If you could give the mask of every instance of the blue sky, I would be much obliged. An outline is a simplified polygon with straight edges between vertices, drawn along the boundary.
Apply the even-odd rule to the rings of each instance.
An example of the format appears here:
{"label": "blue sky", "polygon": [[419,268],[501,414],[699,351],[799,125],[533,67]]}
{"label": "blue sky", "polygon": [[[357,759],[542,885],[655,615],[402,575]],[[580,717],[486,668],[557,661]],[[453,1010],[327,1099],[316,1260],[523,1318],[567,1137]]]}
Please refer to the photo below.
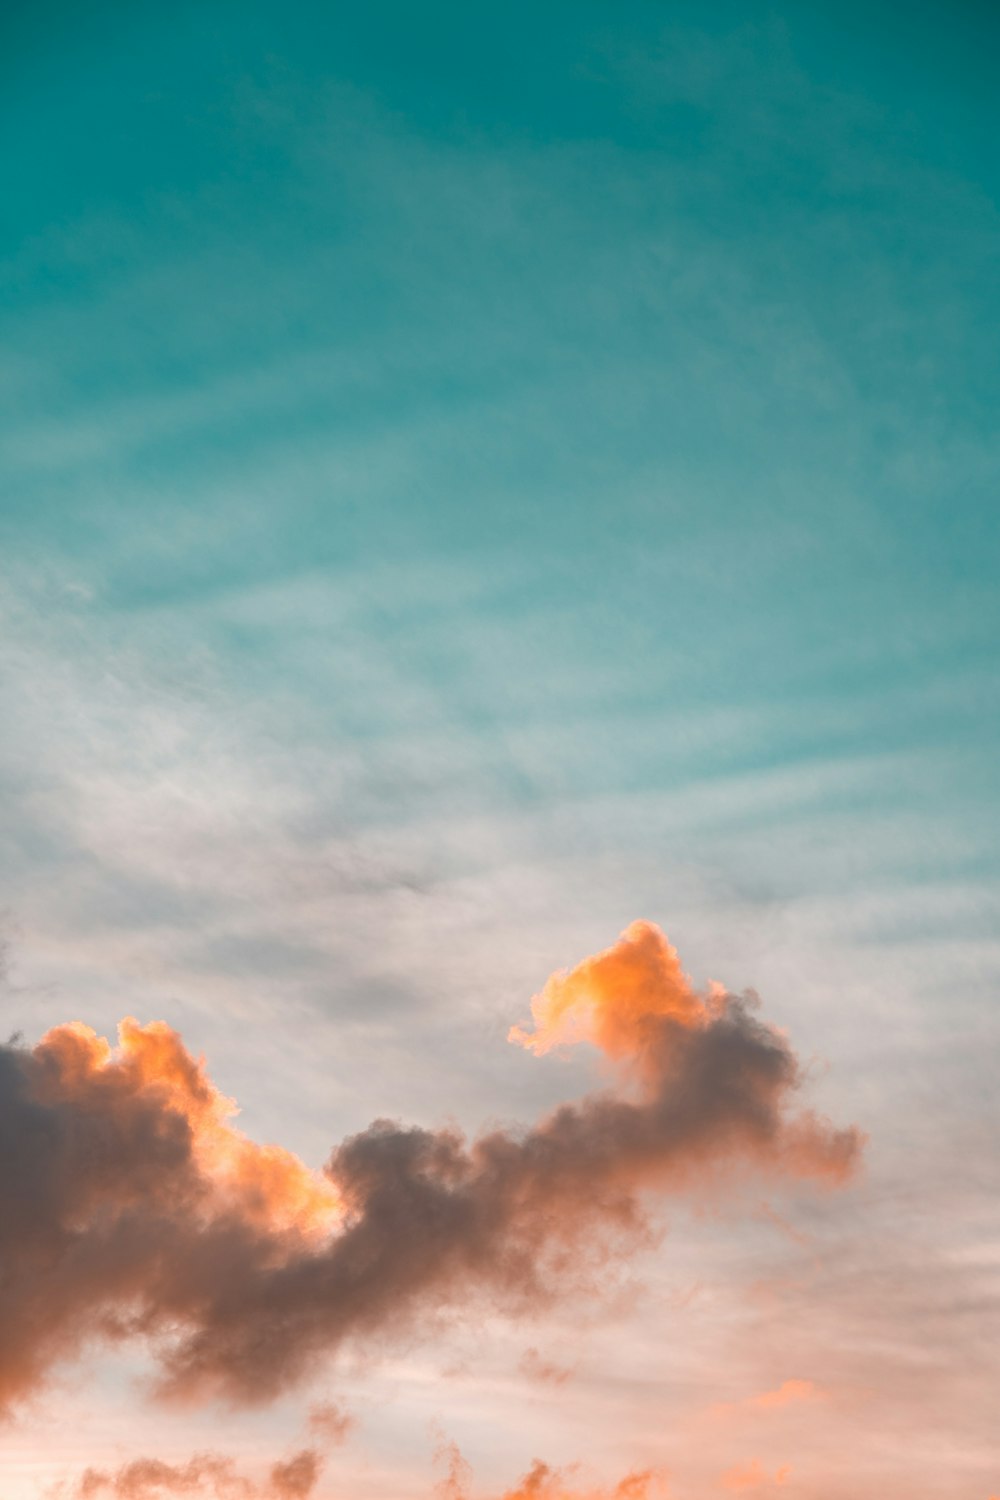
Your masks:
{"label": "blue sky", "polygon": [[[955,1254],[996,1269],[983,1151],[996,1121],[987,1059],[996,1043],[998,612],[996,18],[985,5],[270,5],[23,7],[6,24],[0,445],[5,827],[2,854],[11,966],[4,1021],[32,1036],[71,1013],[105,1030],[124,1012],[169,1019],[246,1105],[246,1127],[321,1160],[333,1138],[380,1113],[476,1123],[548,1104],[585,1065],[530,1076],[502,1037],[549,972],[605,945],[638,915],[663,924],[695,976],[754,986],[817,1064],[817,1098],[870,1130],[873,1182],[898,1211],[895,1232],[874,1201],[849,1210],[860,1243],[901,1232],[923,1246],[917,1283]],[[943,1450],[962,1454],[984,1500],[990,1434],[950,1366],[927,1377],[947,1409]],[[465,1439],[495,1463],[479,1407]],[[911,1352],[902,1311],[886,1336]],[[913,1203],[913,1150],[928,1181]],[[946,1469],[927,1496],[956,1494]],[[965,1322],[942,1342],[967,1351]]]}

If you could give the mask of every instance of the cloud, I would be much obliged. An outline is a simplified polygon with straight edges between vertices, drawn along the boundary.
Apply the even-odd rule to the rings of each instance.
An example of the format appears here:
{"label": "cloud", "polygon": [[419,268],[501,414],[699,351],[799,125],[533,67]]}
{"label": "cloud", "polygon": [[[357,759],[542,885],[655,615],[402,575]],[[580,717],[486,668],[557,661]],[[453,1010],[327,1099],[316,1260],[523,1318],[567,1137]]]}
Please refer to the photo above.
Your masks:
{"label": "cloud", "polygon": [[556,1469],[537,1459],[521,1481],[503,1495],[502,1500],[647,1500],[656,1489],[662,1493],[662,1478],[655,1470],[632,1471],[610,1489],[582,1489],[571,1487],[566,1471]]}
{"label": "cloud", "polygon": [[741,1413],[768,1412],[782,1409],[794,1404],[817,1401],[824,1393],[812,1380],[794,1378],[786,1380],[777,1388],[759,1393],[737,1402],[718,1403],[711,1408],[711,1413],[719,1418]]}
{"label": "cloud", "polygon": [[772,1486],[780,1488],[786,1483],[790,1476],[791,1471],[788,1465],[781,1466],[771,1474],[766,1471],[758,1459],[754,1459],[747,1463],[738,1465],[725,1472],[720,1478],[720,1484],[724,1489],[734,1492],[764,1493]]}
{"label": "cloud", "polygon": [[457,1129],[426,1130],[382,1119],[335,1147],[321,1175],[281,1148],[255,1145],[231,1124],[233,1108],[167,1025],[123,1022],[117,1050],[78,1022],[55,1028],[33,1048],[0,1047],[0,1252],[6,1272],[0,1292],[0,1404],[10,1406],[92,1339],[146,1338],[160,1360],[161,1394],[190,1399],[212,1395],[247,1404],[271,1399],[342,1345],[399,1333],[420,1316],[485,1295],[516,1309],[574,1291],[582,1268],[644,1230],[645,1195],[724,1183],[751,1170],[834,1185],[845,1181],[857,1163],[862,1139],[794,1106],[802,1072],[785,1036],[752,1015],[752,1003],[714,986],[703,996],[693,990],[659,928],[636,922],[612,948],[548,983],[534,1004],[536,1031],[515,1036],[535,1052],[585,1038],[603,1048],[616,1073],[610,1088],[560,1106],[525,1131],[495,1130],[468,1141]]}
{"label": "cloud", "polygon": [[[505,1491],[496,1500],[652,1500],[653,1495],[665,1495],[665,1475],[660,1469],[633,1470],[611,1487],[582,1487],[573,1481],[573,1467],[560,1469],[536,1459],[514,1488]],[[446,1465],[446,1474],[436,1487],[439,1500],[474,1500],[471,1468],[454,1443],[443,1446],[436,1457]]]}
{"label": "cloud", "polygon": [[[316,1451],[306,1448],[285,1461],[272,1464],[266,1480],[254,1481],[239,1472],[230,1458],[211,1453],[199,1454],[179,1465],[145,1457],[132,1460],[113,1471],[89,1467],[75,1483],[58,1485],[51,1495],[67,1500],[165,1500],[172,1496],[188,1496],[203,1500],[309,1500],[322,1473],[322,1460]],[[572,1480],[576,1467],[557,1469],[537,1459],[519,1481],[493,1500],[649,1500],[665,1494],[665,1477],[660,1470],[633,1470],[611,1487],[581,1486]],[[434,1488],[439,1500],[474,1500],[472,1470],[454,1443],[444,1445],[435,1456],[446,1472]]]}
{"label": "cloud", "polygon": [[523,1354],[518,1367],[521,1373],[530,1379],[539,1383],[557,1386],[565,1384],[571,1377],[572,1371],[568,1368],[559,1365],[544,1358],[535,1347],[529,1347]]}
{"label": "cloud", "polygon": [[785,1381],[776,1389],[758,1394],[750,1398],[747,1404],[754,1409],[763,1410],[774,1410],[796,1403],[814,1400],[818,1394],[814,1381],[800,1379],[790,1379]]}
{"label": "cloud", "polygon": [[322,1471],[322,1460],[314,1450],[306,1449],[272,1466],[266,1481],[255,1482],[240,1474],[231,1459],[214,1454],[199,1454],[180,1466],[147,1457],[132,1460],[114,1472],[88,1468],[70,1492],[70,1500],[158,1500],[167,1496],[209,1497],[213,1500],[309,1500]]}
{"label": "cloud", "polygon": [[356,1426],[356,1419],[334,1402],[325,1402],[313,1406],[309,1413],[309,1426],[315,1435],[331,1445],[338,1446],[344,1442]]}
{"label": "cloud", "polygon": [[[571,971],[553,974],[531,1004],[535,1030],[529,1033],[520,1026],[511,1027],[509,1039],[540,1055],[558,1044],[590,1040],[610,1057],[641,1070],[651,1063],[655,1073],[664,1020],[671,1020],[686,1029],[695,1028],[706,1016],[705,1004],[682,969],[677,952],[653,923],[634,922],[613,947],[583,961]],[[725,995],[721,987],[713,986],[710,993],[713,998]]]}

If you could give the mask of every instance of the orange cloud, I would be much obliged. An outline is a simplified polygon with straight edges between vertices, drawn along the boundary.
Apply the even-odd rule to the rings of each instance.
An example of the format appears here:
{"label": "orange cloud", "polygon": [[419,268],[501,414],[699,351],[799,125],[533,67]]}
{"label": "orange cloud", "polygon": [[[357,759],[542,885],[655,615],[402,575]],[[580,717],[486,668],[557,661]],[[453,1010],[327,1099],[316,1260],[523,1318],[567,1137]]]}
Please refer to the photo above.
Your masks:
{"label": "orange cloud", "polygon": [[723,1488],[734,1492],[753,1491],[763,1491],[771,1486],[782,1487],[790,1477],[791,1471],[790,1466],[786,1465],[779,1468],[769,1475],[758,1459],[753,1459],[748,1463],[736,1466],[720,1476],[720,1483]]}
{"label": "orange cloud", "polygon": [[[498,1500],[651,1500],[654,1495],[665,1495],[665,1474],[659,1470],[632,1471],[611,1488],[581,1488],[573,1482],[570,1470],[554,1468],[540,1460],[535,1460],[520,1481],[511,1489],[504,1491]],[[440,1500],[473,1500],[471,1469],[455,1444],[449,1444],[437,1455],[447,1463],[447,1474],[437,1487]]]}
{"label": "orange cloud", "polygon": [[785,1381],[776,1389],[758,1394],[750,1398],[747,1404],[751,1407],[760,1410],[770,1410],[779,1409],[795,1403],[815,1400],[819,1392],[813,1381],[802,1379],[790,1379]]}
{"label": "orange cloud", "polygon": [[331,1445],[343,1444],[356,1426],[356,1419],[334,1402],[325,1402],[313,1406],[309,1413],[309,1426],[313,1433]]}
{"label": "orange cloud", "polygon": [[751,1169],[839,1184],[857,1163],[862,1139],[795,1107],[802,1071],[784,1035],[754,1017],[750,1002],[713,987],[702,997],[693,992],[662,932],[648,924],[634,924],[614,947],[549,982],[535,1003],[536,1033],[518,1037],[538,1052],[555,1040],[590,1037],[627,1073],[624,1085],[561,1106],[524,1131],[495,1131],[469,1141],[455,1129],[425,1130],[382,1119],[335,1148],[321,1175],[281,1148],[255,1145],[232,1126],[234,1110],[168,1026],[125,1021],[115,1050],[79,1023],[55,1028],[32,1050],[0,1046],[0,1326],[0,1407],[8,1406],[93,1338],[144,1336],[161,1359],[163,1392],[186,1398],[208,1393],[245,1403],[270,1399],[337,1347],[397,1330],[428,1308],[457,1304],[483,1292],[517,1307],[570,1290],[574,1265],[643,1227],[643,1196]]}
{"label": "orange cloud", "polygon": [[[323,1468],[318,1453],[308,1449],[272,1466],[266,1479],[255,1482],[239,1472],[231,1459],[214,1454],[199,1454],[181,1465],[148,1458],[133,1459],[114,1472],[88,1468],[74,1485],[63,1484],[52,1493],[73,1500],[161,1500],[167,1496],[201,1497],[205,1500],[310,1500]],[[572,1470],[559,1470],[536,1459],[518,1483],[492,1500],[648,1500],[666,1496],[664,1473],[658,1470],[632,1471],[611,1487],[581,1487],[572,1481]],[[435,1488],[439,1500],[473,1500],[472,1471],[455,1444],[447,1444],[436,1455],[447,1471]]]}
{"label": "orange cloud", "polygon": [[740,1401],[718,1404],[710,1408],[710,1414],[720,1418],[745,1413],[775,1411],[797,1403],[818,1400],[822,1393],[813,1381],[802,1379],[788,1379],[775,1389],[750,1396]]}
{"label": "orange cloud", "polygon": [[55,1107],[85,1097],[110,1112],[124,1098],[157,1100],[164,1118],[183,1123],[190,1160],[210,1191],[212,1213],[227,1210],[265,1231],[299,1234],[306,1239],[322,1238],[341,1221],[339,1197],[328,1177],[307,1168],[294,1154],[274,1145],[260,1146],[228,1123],[239,1112],[236,1104],[218,1091],[207,1076],[203,1062],[192,1058],[176,1033],[160,1021],[141,1027],[133,1018],[121,1021],[117,1049],[80,1022],[67,1023],[46,1034],[33,1053],[40,1064],[37,1100]]}
{"label": "orange cloud", "polygon": [[652,1470],[630,1472],[611,1489],[585,1490],[570,1486],[565,1472],[555,1469],[537,1459],[515,1488],[504,1493],[502,1500],[647,1500],[655,1484],[662,1494],[662,1475]]}
{"label": "orange cloud", "polygon": [[677,952],[655,925],[639,921],[632,923],[614,946],[582,961],[574,970],[553,974],[531,1003],[534,1031],[530,1033],[518,1025],[511,1028],[508,1039],[540,1055],[557,1045],[589,1040],[614,1060],[642,1069],[651,1059],[655,1072],[664,1018],[691,1029],[705,1023],[711,1008],[725,992],[713,987],[706,1000],[698,996],[682,969]]}

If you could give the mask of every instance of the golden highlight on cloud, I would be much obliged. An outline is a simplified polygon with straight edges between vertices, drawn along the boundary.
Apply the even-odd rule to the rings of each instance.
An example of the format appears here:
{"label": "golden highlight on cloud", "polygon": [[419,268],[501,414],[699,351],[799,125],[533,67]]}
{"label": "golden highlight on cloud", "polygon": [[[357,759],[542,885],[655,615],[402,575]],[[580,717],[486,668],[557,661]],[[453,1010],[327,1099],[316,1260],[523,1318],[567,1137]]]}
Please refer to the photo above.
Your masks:
{"label": "golden highlight on cloud", "polygon": [[586,959],[570,971],[553,974],[532,1002],[533,1033],[516,1025],[509,1031],[509,1039],[540,1055],[557,1045],[585,1040],[593,1043],[611,1058],[641,1067],[659,1041],[659,1023],[668,1018],[683,1026],[695,1028],[705,1020],[711,1004],[723,999],[725,990],[713,984],[706,999],[699,997],[683,970],[676,950],[655,925],[638,920],[629,926],[614,946]]}
{"label": "golden highlight on cloud", "polygon": [[536,1031],[516,1037],[538,1053],[556,1042],[594,1039],[622,1072],[616,1086],[560,1106],[523,1131],[495,1130],[468,1141],[457,1129],[427,1130],[382,1119],[336,1146],[320,1174],[286,1151],[254,1145],[230,1124],[233,1110],[168,1026],[124,1021],[116,1049],[76,1022],[52,1030],[34,1048],[0,1047],[0,1251],[5,1271],[0,1293],[0,1405],[9,1407],[93,1339],[144,1338],[160,1361],[162,1394],[185,1398],[209,1395],[247,1403],[269,1400],[347,1342],[364,1343],[409,1328],[420,1315],[484,1295],[516,1309],[567,1292],[577,1267],[642,1229],[644,1196],[756,1172],[839,1185],[857,1166],[862,1138],[795,1106],[802,1072],[785,1036],[754,1016],[751,1002],[714,986],[698,996],[658,927],[637,922],[609,950],[550,980],[534,1004]]}

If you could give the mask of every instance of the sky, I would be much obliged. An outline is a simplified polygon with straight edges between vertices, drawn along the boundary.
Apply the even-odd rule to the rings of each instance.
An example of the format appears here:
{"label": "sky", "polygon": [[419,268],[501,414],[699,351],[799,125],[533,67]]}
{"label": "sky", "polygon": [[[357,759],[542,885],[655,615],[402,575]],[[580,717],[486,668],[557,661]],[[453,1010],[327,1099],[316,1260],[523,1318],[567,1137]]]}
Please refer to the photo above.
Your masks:
{"label": "sky", "polygon": [[0,1005],[0,1495],[9,1500],[699,1500],[991,1500],[1000,1494],[1000,1172],[997,756],[1000,527],[996,9],[980,3],[535,3],[41,3],[6,8],[0,58],[5,167],[0,217],[0,925],[5,960]]}

